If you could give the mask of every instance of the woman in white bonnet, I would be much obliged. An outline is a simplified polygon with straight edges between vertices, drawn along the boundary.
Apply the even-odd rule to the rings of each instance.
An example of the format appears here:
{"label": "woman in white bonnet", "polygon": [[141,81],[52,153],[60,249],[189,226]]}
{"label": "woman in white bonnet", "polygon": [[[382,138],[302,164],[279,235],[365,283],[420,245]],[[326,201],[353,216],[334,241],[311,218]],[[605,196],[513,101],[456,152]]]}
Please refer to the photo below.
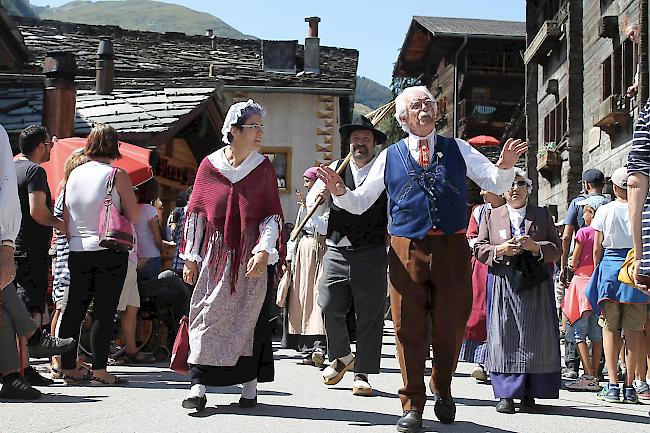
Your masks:
{"label": "woman in white bonnet", "polygon": [[251,100],[232,105],[227,114],[222,131],[225,146],[207,156],[199,167],[187,211],[180,251],[185,262],[183,277],[186,282],[195,286],[190,305],[189,324],[190,353],[188,358],[192,387],[182,404],[184,408],[202,411],[206,404],[206,386],[224,386],[243,384],[240,407],[254,407],[257,403],[257,382],[273,381],[274,373],[270,325],[268,320],[269,296],[267,266],[277,263],[282,255],[279,241],[282,224],[282,212],[274,167],[269,159],[259,154],[263,136],[263,108]]}

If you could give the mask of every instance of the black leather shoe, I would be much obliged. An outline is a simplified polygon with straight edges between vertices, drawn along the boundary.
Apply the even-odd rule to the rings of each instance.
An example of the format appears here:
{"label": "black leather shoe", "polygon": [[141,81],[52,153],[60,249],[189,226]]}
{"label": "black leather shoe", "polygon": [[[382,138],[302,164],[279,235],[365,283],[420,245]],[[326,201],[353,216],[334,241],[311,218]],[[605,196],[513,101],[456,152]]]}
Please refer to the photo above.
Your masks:
{"label": "black leather shoe", "polygon": [[182,403],[182,407],[186,409],[196,409],[197,412],[201,412],[204,410],[207,403],[207,398],[205,395],[201,397],[193,397],[184,399]]}
{"label": "black leather shoe", "polygon": [[239,406],[243,408],[252,408],[257,406],[257,395],[256,397],[252,399],[248,399],[243,397],[240,398],[239,402]]}
{"label": "black leather shoe", "polygon": [[455,419],[456,409],[454,399],[450,396],[444,398],[437,396],[434,407],[434,411],[439,421],[444,424],[449,424],[453,423]]}
{"label": "black leather shoe", "polygon": [[513,414],[515,413],[515,409],[514,400],[509,398],[503,398],[497,403],[496,407],[496,411],[500,413]]}
{"label": "black leather shoe", "polygon": [[526,409],[531,410],[535,409],[537,406],[534,398],[529,396],[524,396],[524,397],[521,401],[521,407]]}
{"label": "black leather shoe", "polygon": [[399,419],[396,425],[397,432],[401,432],[412,433],[416,432],[422,428],[422,418],[421,414],[417,411],[413,410],[409,410],[404,412],[403,416]]}

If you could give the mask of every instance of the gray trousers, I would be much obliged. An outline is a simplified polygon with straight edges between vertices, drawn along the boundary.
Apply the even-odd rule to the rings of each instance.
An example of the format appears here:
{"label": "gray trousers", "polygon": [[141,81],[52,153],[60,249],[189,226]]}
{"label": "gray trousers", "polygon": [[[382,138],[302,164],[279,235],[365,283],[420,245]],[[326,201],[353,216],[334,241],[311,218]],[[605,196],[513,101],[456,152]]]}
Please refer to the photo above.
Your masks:
{"label": "gray trousers", "polygon": [[17,345],[16,336],[27,336],[36,330],[36,325],[22,300],[21,300],[16,291],[16,288],[12,282],[2,290],[2,324],[0,328],[0,373],[4,373],[20,369],[20,360]]}
{"label": "gray trousers", "polygon": [[351,351],[346,319],[347,312],[354,306],[356,317],[356,332],[357,340],[356,349],[355,372],[371,374],[379,373],[386,298],[387,298],[387,253],[385,247],[368,248],[354,251],[341,248],[328,247],[323,260],[323,270],[319,286],[319,296],[318,301],[323,313],[330,361],[348,355]]}

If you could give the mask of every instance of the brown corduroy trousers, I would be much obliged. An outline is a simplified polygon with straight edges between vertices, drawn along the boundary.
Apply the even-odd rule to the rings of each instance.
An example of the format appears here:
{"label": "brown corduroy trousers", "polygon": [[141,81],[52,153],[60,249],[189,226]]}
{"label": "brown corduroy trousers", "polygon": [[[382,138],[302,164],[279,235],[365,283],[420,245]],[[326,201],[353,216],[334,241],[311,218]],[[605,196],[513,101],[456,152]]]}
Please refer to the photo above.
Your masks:
{"label": "brown corduroy trousers", "polygon": [[427,236],[422,240],[392,236],[388,258],[391,308],[397,343],[397,353],[404,385],[398,392],[404,410],[416,410],[422,413],[426,400],[425,386],[423,379],[428,348],[427,341],[427,321],[431,319],[432,329],[433,364],[431,380],[439,396],[444,397],[451,395],[451,384],[472,303],[470,251],[464,233],[451,235]]}

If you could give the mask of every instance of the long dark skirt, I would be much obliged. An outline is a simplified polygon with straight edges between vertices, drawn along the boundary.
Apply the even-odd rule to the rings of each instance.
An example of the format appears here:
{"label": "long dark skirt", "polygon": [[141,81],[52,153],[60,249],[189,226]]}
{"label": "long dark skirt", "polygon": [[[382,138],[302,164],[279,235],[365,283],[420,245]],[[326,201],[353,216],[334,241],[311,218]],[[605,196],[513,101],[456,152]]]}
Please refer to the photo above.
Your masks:
{"label": "long dark skirt", "polygon": [[494,284],[488,296],[488,347],[485,367],[490,372],[495,398],[521,398],[525,396],[543,398],[558,398],[561,381],[560,371],[561,367],[559,349],[559,330],[552,285],[550,280],[534,288],[518,291],[510,285],[512,273],[511,268],[501,264],[497,264],[490,270],[494,278]]}
{"label": "long dark skirt", "polygon": [[254,379],[261,383],[274,381],[274,365],[272,343],[271,339],[272,335],[271,326],[269,320],[271,305],[275,302],[275,298],[273,285],[275,272],[275,266],[268,266],[268,279],[266,296],[257,321],[254,333],[253,350],[253,356],[242,356],[234,366],[226,366],[190,365],[190,376],[192,384],[200,384],[208,386],[227,386],[246,383]]}

